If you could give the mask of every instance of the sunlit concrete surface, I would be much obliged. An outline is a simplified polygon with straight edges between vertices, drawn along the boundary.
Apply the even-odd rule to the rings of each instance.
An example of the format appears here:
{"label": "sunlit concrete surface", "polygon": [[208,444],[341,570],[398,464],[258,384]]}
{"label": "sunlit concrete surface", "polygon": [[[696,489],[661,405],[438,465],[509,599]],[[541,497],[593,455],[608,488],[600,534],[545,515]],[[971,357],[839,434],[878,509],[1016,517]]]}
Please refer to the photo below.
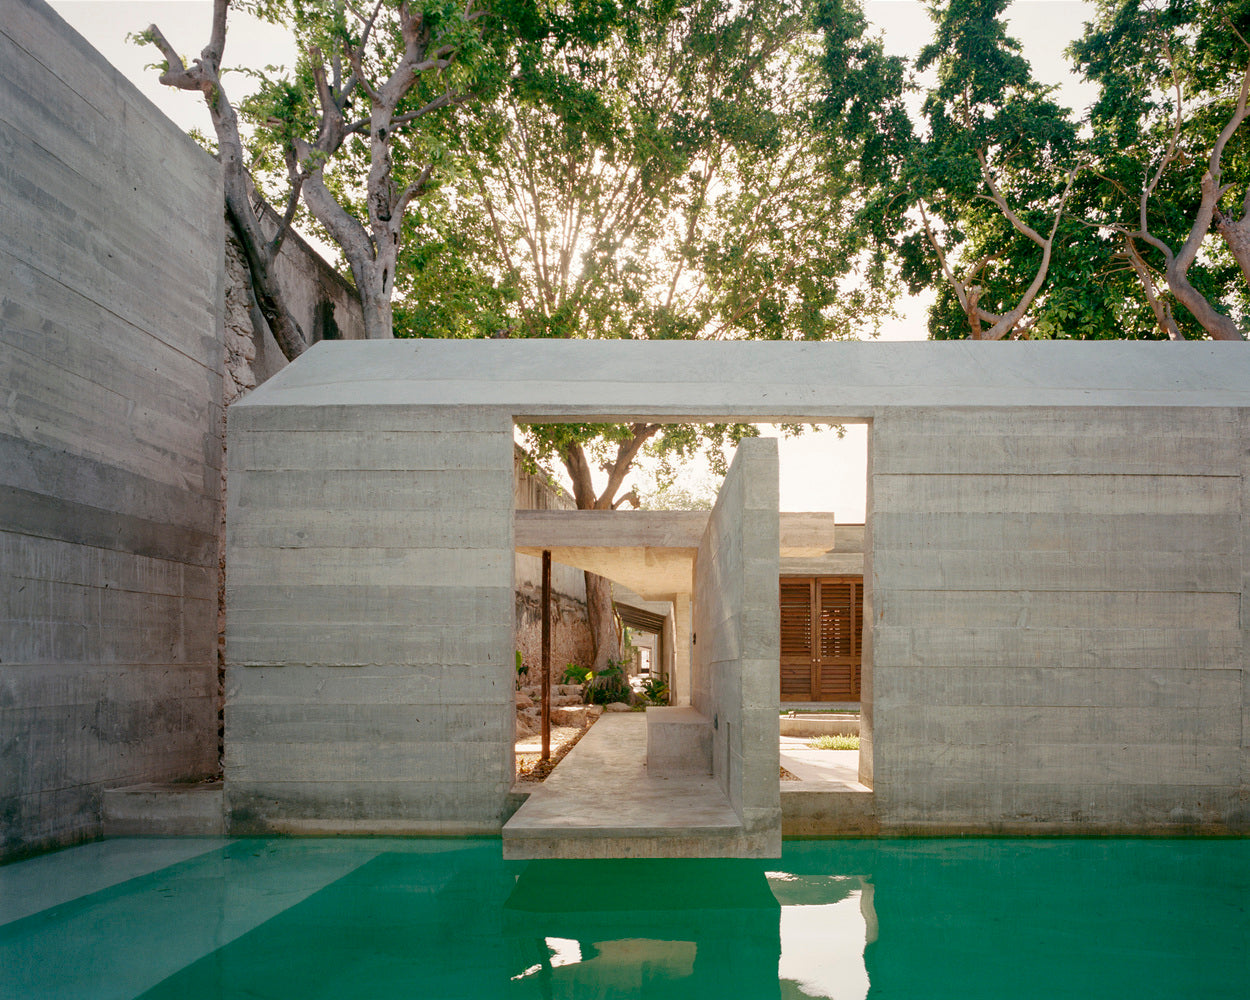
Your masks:
{"label": "sunlit concrete surface", "polygon": [[1250,406],[1250,351],[1234,343],[1092,342],[734,342],[507,340],[474,341],[400,340],[318,345],[243,401],[239,406],[472,406],[502,409],[523,423],[551,419],[784,422],[869,420],[884,407]]}
{"label": "sunlit concrete surface", "polygon": [[655,777],[646,768],[647,723],[644,713],[604,714],[543,783],[535,788],[525,803],[503,828],[504,853],[506,858],[705,857],[732,852],[744,838],[743,824],[713,776]]}

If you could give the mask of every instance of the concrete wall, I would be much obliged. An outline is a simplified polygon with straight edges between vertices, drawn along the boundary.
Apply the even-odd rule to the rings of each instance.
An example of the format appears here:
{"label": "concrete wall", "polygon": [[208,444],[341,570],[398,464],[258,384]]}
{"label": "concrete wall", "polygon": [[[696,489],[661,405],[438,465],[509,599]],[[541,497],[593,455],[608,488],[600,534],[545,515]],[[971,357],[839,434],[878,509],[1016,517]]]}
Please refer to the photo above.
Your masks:
{"label": "concrete wall", "polygon": [[696,561],[693,605],[692,706],[713,722],[713,771],[744,826],[748,838],[756,837],[762,849],[780,848],[779,754],[778,726],[779,685],[778,578],[779,574],[778,465],[776,439],[745,439],[738,448],[704,532]]}
{"label": "concrete wall", "polygon": [[[499,829],[513,775],[513,423],[508,413],[482,408],[255,406],[251,395],[230,410],[227,622],[226,801],[231,832],[485,832]],[[294,365],[271,380],[265,391],[278,392]]]}
{"label": "concrete wall", "polygon": [[1246,828],[1250,821],[1246,633],[1247,484],[1247,411],[1224,408],[891,409],[881,412],[872,427],[871,553],[875,626],[872,633],[870,768],[883,830],[1118,830]]}
{"label": "concrete wall", "polygon": [[[243,460],[231,565],[243,573],[232,683],[252,718],[237,733],[242,829],[427,828],[435,815],[469,828],[505,800],[509,744],[485,730],[506,727],[511,689],[511,419],[604,419],[615,416],[872,420],[864,549],[866,620],[861,759],[884,831],[1046,832],[1244,830],[1250,789],[1245,574],[1250,357],[1240,345],[507,343],[495,342],[323,344],[232,409],[232,433],[278,432],[302,441],[287,457]],[[750,677],[776,685],[776,632],[748,623],[734,632],[731,603],[750,593],[776,615],[777,535],[745,526],[764,507],[746,485],[729,483],[708,546],[699,593],[729,595],[695,610],[699,663],[761,661]],[[743,685],[744,704],[768,707],[771,731],[741,745],[742,803],[766,772],[776,794],[776,687],[762,693]],[[751,592],[736,582],[729,551],[764,543],[774,562]],[[438,711],[450,704],[484,739],[466,742]],[[409,624],[443,616],[439,633],[421,633]],[[706,674],[696,705],[716,705]],[[414,790],[412,773],[429,780],[428,796]],[[427,458],[405,449],[429,436]]]}
{"label": "concrete wall", "polygon": [[222,382],[221,318],[223,220],[217,166],[39,0],[6,0],[0,23],[0,393],[0,604],[0,856],[98,835],[101,790],[108,786],[200,775],[216,768],[216,581]]}

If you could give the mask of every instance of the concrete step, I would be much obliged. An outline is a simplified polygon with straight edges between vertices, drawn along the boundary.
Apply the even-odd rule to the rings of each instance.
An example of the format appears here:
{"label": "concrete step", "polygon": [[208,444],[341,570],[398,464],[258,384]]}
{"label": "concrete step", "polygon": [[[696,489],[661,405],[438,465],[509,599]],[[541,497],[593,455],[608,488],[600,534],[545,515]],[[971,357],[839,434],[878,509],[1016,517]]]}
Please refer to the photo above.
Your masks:
{"label": "concrete step", "polygon": [[711,720],[692,707],[652,707],[646,710],[647,741],[646,758],[648,774],[653,777],[710,776],[713,770],[712,763],[713,732]]}
{"label": "concrete step", "polygon": [[225,832],[223,791],[221,782],[190,785],[184,784],[144,784],[105,790],[103,794],[103,832],[105,836],[223,836]]}

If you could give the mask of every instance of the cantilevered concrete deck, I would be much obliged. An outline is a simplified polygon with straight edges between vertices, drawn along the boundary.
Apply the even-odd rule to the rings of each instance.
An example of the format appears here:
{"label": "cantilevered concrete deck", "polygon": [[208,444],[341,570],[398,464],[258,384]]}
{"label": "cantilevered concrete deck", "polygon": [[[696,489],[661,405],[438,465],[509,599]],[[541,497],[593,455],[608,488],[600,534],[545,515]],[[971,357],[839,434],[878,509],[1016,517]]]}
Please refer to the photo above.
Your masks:
{"label": "cantilevered concrete deck", "polygon": [[741,856],[744,833],[741,822],[714,778],[654,778],[645,768],[647,729],[644,713],[621,713],[603,715],[503,828],[503,850],[506,859],[642,857],[696,857]]}

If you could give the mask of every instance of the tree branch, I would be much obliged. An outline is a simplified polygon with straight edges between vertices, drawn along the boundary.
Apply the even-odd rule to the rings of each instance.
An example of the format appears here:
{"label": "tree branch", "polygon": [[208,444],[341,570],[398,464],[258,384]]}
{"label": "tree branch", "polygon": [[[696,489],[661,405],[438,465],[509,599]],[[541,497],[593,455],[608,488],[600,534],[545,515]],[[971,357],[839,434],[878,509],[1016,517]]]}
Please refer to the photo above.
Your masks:
{"label": "tree branch", "polygon": [[1170,306],[1159,297],[1150,271],[1137,249],[1130,235],[1124,234],[1126,255],[1137,276],[1160,331],[1170,340],[1181,341],[1185,339],[1177,325]]}
{"label": "tree branch", "polygon": [[615,461],[608,473],[607,484],[595,503],[596,509],[614,509],[613,500],[640,449],[647,440],[659,431],[661,425],[639,422],[631,425],[632,438],[619,444]]}
{"label": "tree branch", "polygon": [[[991,199],[1014,228],[1040,247],[1046,249],[1046,241],[1033,229],[1021,220],[1010,207],[998,187],[989,168],[987,159],[983,150],[979,148],[975,152],[980,165],[983,178],[991,193]],[[1072,176],[1070,173],[1068,187],[1071,187]]]}
{"label": "tree branch", "polygon": [[1079,164],[1068,172],[1066,184],[1059,201],[1048,236],[1039,243],[1043,250],[1042,258],[1033,280],[1014,308],[1003,314],[986,334],[986,339],[1000,339],[1011,331],[1021,320],[1031,305],[1046,279],[1056,234],[1064,213],[1065,206],[1080,168]]}
{"label": "tree branch", "polygon": [[428,182],[434,168],[434,164],[427,164],[423,169],[417,180],[408,185],[397,200],[393,211],[396,216],[401,216],[412,199],[423,192]]}
{"label": "tree branch", "polygon": [[204,77],[201,65],[195,65],[194,69],[187,69],[180,56],[165,37],[157,25],[151,24],[147,30],[146,35],[161,52],[166,61],[167,68],[158,79],[160,83],[180,89],[198,90],[202,88]]}

